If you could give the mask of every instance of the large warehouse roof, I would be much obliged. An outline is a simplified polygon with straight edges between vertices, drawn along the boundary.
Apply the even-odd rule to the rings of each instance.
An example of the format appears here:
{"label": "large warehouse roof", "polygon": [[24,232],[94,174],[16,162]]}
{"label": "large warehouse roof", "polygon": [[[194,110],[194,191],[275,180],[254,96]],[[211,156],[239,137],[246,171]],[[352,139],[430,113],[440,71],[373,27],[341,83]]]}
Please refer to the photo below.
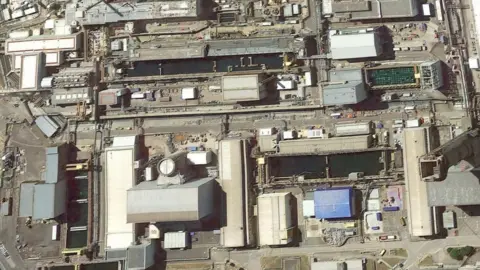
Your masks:
{"label": "large warehouse roof", "polygon": [[352,20],[381,19],[382,18],[403,18],[414,17],[419,14],[418,7],[418,0],[377,0],[375,1],[344,1],[332,2],[330,5],[333,13],[349,13],[351,21]]}
{"label": "large warehouse roof", "polygon": [[411,235],[416,236],[429,236],[433,234],[432,212],[428,205],[427,192],[427,183],[421,180],[419,165],[419,157],[423,156],[429,151],[429,147],[427,138],[429,135],[428,129],[424,127],[420,128],[408,128],[404,130],[404,149],[403,154],[407,196],[407,206],[409,229]]}
{"label": "large warehouse roof", "polygon": [[356,104],[366,99],[367,98],[367,94],[364,83],[361,81],[349,81],[348,83],[342,84],[333,84],[323,87],[323,105],[327,106],[342,105]]}
{"label": "large warehouse roof", "polygon": [[346,151],[353,151],[357,150],[368,149],[371,145],[372,141],[372,137],[369,135],[363,135],[365,136],[343,137],[336,137],[325,139],[305,139],[287,140],[283,140],[279,142],[279,150],[281,154],[290,154],[309,153],[314,152],[321,153],[319,152]]}
{"label": "large warehouse roof", "polygon": [[221,228],[221,244],[226,247],[241,247],[245,246],[245,240],[246,236],[245,229],[246,224],[245,219],[245,212],[244,187],[245,181],[244,166],[243,162],[245,154],[243,150],[245,142],[240,139],[233,139],[229,140],[224,140],[220,141],[219,146],[218,158],[219,166],[219,183],[225,193],[226,207],[227,211],[225,211],[226,217],[226,226]]}
{"label": "large warehouse roof", "polygon": [[79,32],[71,35],[59,36],[47,36],[49,35],[34,36],[19,40],[17,39],[7,39],[5,43],[5,54],[21,54],[25,52],[33,52],[60,51],[74,51],[79,49],[81,45],[82,32]]}
{"label": "large warehouse roof", "polygon": [[353,216],[353,188],[336,188],[332,189],[318,190],[314,192],[315,210],[315,217],[319,219],[349,218]]}
{"label": "large warehouse roof", "polygon": [[259,237],[259,243],[261,246],[266,245],[284,245],[289,243],[292,239],[291,231],[292,225],[291,204],[291,195],[288,191],[283,193],[273,193],[260,195],[258,198],[258,215]]}
{"label": "large warehouse roof", "polygon": [[333,59],[346,59],[365,58],[369,58],[379,56],[382,52],[380,43],[379,42],[377,34],[375,32],[355,34],[339,35],[331,35],[331,53]]}
{"label": "large warehouse roof", "polygon": [[262,84],[260,80],[260,75],[256,74],[250,75],[222,76],[223,101],[250,101],[259,100],[265,97]]}
{"label": "large warehouse roof", "polygon": [[136,175],[134,166],[136,151],[136,143],[135,136],[127,137],[115,137],[112,147],[105,150],[105,197],[106,203],[105,207],[106,211],[105,217],[106,223],[105,233],[106,237],[106,249],[123,249],[128,247],[134,239],[134,230],[133,225],[127,223],[127,190],[131,188],[136,182]]}
{"label": "large warehouse roof", "polygon": [[127,223],[133,223],[156,222],[168,222],[197,221],[207,216],[213,212],[213,184],[214,180],[211,178],[205,178],[179,185],[158,186],[156,181],[143,182],[133,188],[128,190],[127,197]]}

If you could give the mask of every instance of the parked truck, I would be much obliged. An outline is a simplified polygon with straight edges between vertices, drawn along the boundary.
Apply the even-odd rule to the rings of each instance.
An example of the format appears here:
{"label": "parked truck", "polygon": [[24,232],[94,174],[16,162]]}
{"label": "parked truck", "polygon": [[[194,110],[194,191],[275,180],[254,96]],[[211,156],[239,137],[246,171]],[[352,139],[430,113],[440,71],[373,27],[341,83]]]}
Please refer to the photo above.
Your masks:
{"label": "parked truck", "polygon": [[367,135],[372,133],[372,122],[370,121],[368,122],[363,122],[344,124],[339,124],[335,126],[335,135],[338,136],[346,136],[363,135]]}

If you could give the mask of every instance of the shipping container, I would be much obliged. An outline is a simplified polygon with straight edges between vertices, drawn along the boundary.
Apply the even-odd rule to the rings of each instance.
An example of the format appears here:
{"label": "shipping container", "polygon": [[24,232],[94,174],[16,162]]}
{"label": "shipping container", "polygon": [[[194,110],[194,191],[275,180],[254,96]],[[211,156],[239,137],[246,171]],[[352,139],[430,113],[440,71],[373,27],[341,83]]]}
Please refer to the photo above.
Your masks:
{"label": "shipping container", "polygon": [[288,24],[298,24],[299,22],[299,20],[289,20],[285,22]]}
{"label": "shipping container", "polygon": [[183,100],[197,99],[197,88],[195,87],[185,87],[187,88],[182,88],[182,90],[181,95]]}
{"label": "shipping container", "polygon": [[436,9],[435,11],[437,16],[437,20],[441,22],[443,21],[443,16],[442,5],[440,0],[436,0],[435,5],[436,3]]}
{"label": "shipping container", "polygon": [[424,4],[422,6],[423,13],[423,16],[430,17],[431,15],[431,11],[430,4],[428,3]]}
{"label": "shipping container", "polygon": [[377,212],[376,215],[377,222],[378,221],[382,221],[382,213],[381,212]]}
{"label": "shipping container", "polygon": [[355,235],[355,231],[346,231],[345,234],[347,236],[354,236]]}
{"label": "shipping container", "polygon": [[187,154],[187,158],[190,163],[194,165],[205,165],[209,164],[212,160],[212,152],[210,151],[192,151]]}
{"label": "shipping container", "polygon": [[344,222],[344,227],[347,228],[355,228],[356,226],[356,222],[346,222],[345,224]]}
{"label": "shipping container", "polygon": [[273,127],[271,128],[263,128],[259,129],[259,135],[262,136],[269,136],[274,134],[274,129]]}
{"label": "shipping container", "polygon": [[273,22],[263,22],[259,25],[264,26],[273,26]]}
{"label": "shipping container", "polygon": [[324,138],[324,130],[322,129],[310,129],[312,130],[307,130],[307,138]]}
{"label": "shipping container", "polygon": [[300,13],[300,5],[298,4],[293,4],[292,7],[294,16],[295,15],[301,14]]}
{"label": "shipping container", "polygon": [[26,30],[24,31],[16,31],[9,33],[9,38],[16,39],[21,39],[29,37],[32,33],[31,30]]}
{"label": "shipping container", "polygon": [[11,20],[11,14],[10,9],[6,8],[2,10],[3,19],[6,21]]}
{"label": "shipping container", "polygon": [[373,230],[378,230],[381,228],[378,226],[374,226],[370,228]]}
{"label": "shipping container", "polygon": [[420,120],[421,119],[410,119],[412,120],[408,120],[405,122],[405,126],[408,127],[419,127],[421,125]]}
{"label": "shipping container", "polygon": [[414,51],[422,51],[423,50],[423,46],[414,46],[409,48],[411,49],[409,50]]}
{"label": "shipping container", "polygon": [[24,16],[25,16],[25,15],[23,10],[19,9],[20,10],[16,10],[12,12],[11,17],[14,19],[20,18]]}
{"label": "shipping container", "polygon": [[287,131],[283,131],[283,138],[284,140],[295,139],[297,138],[297,132],[294,130],[291,130]]}
{"label": "shipping container", "polygon": [[57,224],[55,225],[53,225],[52,228],[52,241],[57,241],[59,237],[59,225]]}
{"label": "shipping container", "polygon": [[399,209],[399,207],[397,206],[387,206],[389,207],[385,207],[384,206],[383,211],[389,212],[398,211]]}
{"label": "shipping container", "polygon": [[394,46],[393,51],[401,51],[401,47],[395,47]]}
{"label": "shipping container", "polygon": [[153,179],[157,176],[154,176],[154,168],[150,167],[146,167],[148,168],[145,168],[145,181],[151,181],[156,179]]}
{"label": "shipping container", "polygon": [[282,80],[277,82],[277,87],[276,85],[277,90],[291,90],[295,88],[295,82],[292,80]]}
{"label": "shipping container", "polygon": [[363,135],[367,135],[372,133],[372,123],[370,120],[369,122],[357,123],[343,124],[339,124],[335,126],[335,135],[338,136],[344,136]]}
{"label": "shipping container", "polygon": [[134,99],[144,99],[145,97],[145,93],[141,92],[138,92],[131,94],[131,98]]}
{"label": "shipping container", "polygon": [[305,80],[304,85],[307,86],[312,86],[312,73],[310,72],[305,72]]}
{"label": "shipping container", "polygon": [[393,240],[397,239],[396,235],[390,235],[386,238],[389,240]]}

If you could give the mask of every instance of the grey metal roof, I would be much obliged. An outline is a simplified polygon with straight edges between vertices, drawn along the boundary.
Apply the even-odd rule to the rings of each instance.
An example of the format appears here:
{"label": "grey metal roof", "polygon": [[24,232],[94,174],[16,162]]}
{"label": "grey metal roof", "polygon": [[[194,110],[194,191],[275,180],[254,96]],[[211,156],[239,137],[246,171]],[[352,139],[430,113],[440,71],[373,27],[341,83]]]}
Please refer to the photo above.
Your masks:
{"label": "grey metal roof", "polygon": [[51,219],[56,217],[65,212],[66,204],[66,181],[60,181],[54,184],[37,184],[34,186],[33,209],[33,213],[32,217],[34,220],[41,219]]}
{"label": "grey metal roof", "polygon": [[180,185],[158,186],[155,181],[143,182],[127,191],[127,223],[138,223],[155,221],[159,222],[182,221],[196,221],[212,213],[213,209],[213,184],[214,180],[211,178],[203,178]]}
{"label": "grey metal roof", "polygon": [[356,104],[366,99],[367,95],[365,88],[364,83],[360,81],[355,81],[344,84],[334,84],[323,87],[323,104],[327,106],[340,105]]}
{"label": "grey metal roof", "polygon": [[331,82],[354,81],[363,81],[363,76],[362,69],[334,69],[329,71],[329,78]]}
{"label": "grey metal roof", "polygon": [[35,120],[36,125],[37,125],[42,132],[48,137],[51,137],[58,131],[59,127],[50,117],[46,116],[38,116]]}
{"label": "grey metal roof", "polygon": [[449,170],[447,177],[444,181],[432,182],[427,182],[427,194],[429,206],[451,206],[474,205],[480,205],[480,167],[469,171],[461,171],[461,169],[456,166],[452,166]]}
{"label": "grey metal roof", "polygon": [[20,189],[20,200],[19,213],[19,217],[26,217],[33,216],[34,191],[34,189],[35,183],[22,183]]}
{"label": "grey metal roof", "polygon": [[45,182],[48,183],[55,183],[58,181],[59,177],[58,171],[59,169],[59,160],[58,147],[48,147],[50,148],[46,148],[46,171]]}
{"label": "grey metal roof", "polygon": [[106,260],[121,260],[126,258],[127,256],[127,249],[107,249],[105,250],[106,254]]}
{"label": "grey metal roof", "polygon": [[374,31],[369,33],[354,34],[338,35],[331,35],[331,54],[333,59],[345,59],[366,58],[375,57],[381,55],[381,46],[378,39],[377,35]]}
{"label": "grey metal roof", "polygon": [[[347,12],[351,14],[350,20],[375,19],[386,18],[407,18],[416,16],[419,12],[418,8],[419,4],[417,0],[379,0],[377,1],[370,1],[360,2],[344,1],[332,3],[332,8],[335,13],[340,13]],[[366,9],[367,5],[361,4],[369,2],[368,9]]]}

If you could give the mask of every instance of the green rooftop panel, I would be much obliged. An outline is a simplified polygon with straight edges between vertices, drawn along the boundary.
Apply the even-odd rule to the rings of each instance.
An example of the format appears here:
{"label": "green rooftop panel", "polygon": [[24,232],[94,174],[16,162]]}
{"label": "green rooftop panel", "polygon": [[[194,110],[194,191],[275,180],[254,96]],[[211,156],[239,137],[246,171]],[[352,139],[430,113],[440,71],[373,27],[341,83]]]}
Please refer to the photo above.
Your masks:
{"label": "green rooftop panel", "polygon": [[371,86],[380,86],[399,85],[412,84],[416,83],[415,76],[414,67],[395,67],[397,68],[377,69],[368,70],[370,79]]}

